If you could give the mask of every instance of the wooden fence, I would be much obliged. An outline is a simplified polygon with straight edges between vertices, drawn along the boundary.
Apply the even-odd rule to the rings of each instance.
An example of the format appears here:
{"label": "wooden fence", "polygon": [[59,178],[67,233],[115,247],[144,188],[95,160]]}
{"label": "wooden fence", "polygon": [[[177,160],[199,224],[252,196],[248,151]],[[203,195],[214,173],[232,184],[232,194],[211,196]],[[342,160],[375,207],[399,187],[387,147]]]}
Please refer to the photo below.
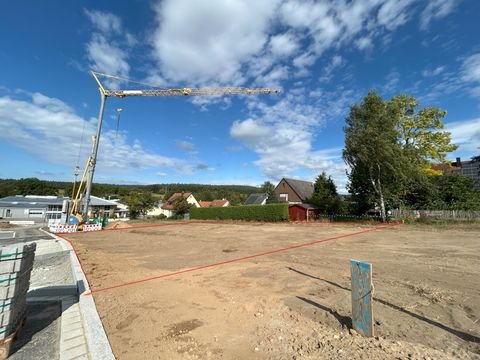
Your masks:
{"label": "wooden fence", "polygon": [[451,210],[417,210],[397,209],[393,209],[392,212],[392,218],[397,219],[404,219],[411,218],[415,219],[424,218],[436,219],[447,220],[480,220],[480,211]]}

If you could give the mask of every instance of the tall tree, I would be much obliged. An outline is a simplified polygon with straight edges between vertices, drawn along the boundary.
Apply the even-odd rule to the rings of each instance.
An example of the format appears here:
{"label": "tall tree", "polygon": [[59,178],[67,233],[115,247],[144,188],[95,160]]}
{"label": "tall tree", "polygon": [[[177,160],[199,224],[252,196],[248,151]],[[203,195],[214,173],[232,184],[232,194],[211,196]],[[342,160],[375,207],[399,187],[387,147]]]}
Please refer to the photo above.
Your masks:
{"label": "tall tree", "polygon": [[186,199],[183,196],[179,198],[174,202],[173,207],[174,210],[176,215],[183,215],[189,211],[189,209],[193,206],[189,203],[188,203]]}
{"label": "tall tree", "polygon": [[352,106],[346,119],[345,134],[345,147],[343,153],[344,160],[350,166],[349,181],[349,191],[356,197],[369,201],[374,200],[379,206],[382,219],[386,221],[386,199],[395,195],[402,186],[405,179],[401,147],[397,139],[398,135],[395,113],[397,109],[382,99],[375,91],[370,91],[360,104]]}
{"label": "tall tree", "polygon": [[408,157],[410,162],[417,165],[422,168],[423,172],[430,175],[436,174],[431,168],[431,162],[439,163],[444,162],[447,153],[457,150],[458,146],[451,143],[451,134],[445,131],[441,131],[444,127],[443,120],[446,115],[446,111],[433,107],[428,107],[418,110],[419,104],[414,97],[407,95],[400,95],[392,98],[390,102],[397,122],[396,126],[399,133],[399,141],[403,149],[404,155]]}
{"label": "tall tree", "polygon": [[266,181],[262,184],[261,189],[262,193],[263,193],[267,195],[267,203],[277,203],[278,201],[277,197],[274,191],[276,186],[269,181]]}
{"label": "tall tree", "polygon": [[316,179],[314,186],[314,191],[311,198],[309,200],[310,203],[318,207],[320,210],[329,214],[333,214],[338,212],[341,204],[341,200],[337,192],[337,190],[333,180],[329,177],[327,177],[326,173],[322,172]]}
{"label": "tall tree", "polygon": [[273,185],[270,181],[266,181],[262,184],[261,189],[261,191],[266,194],[268,195],[274,192],[275,187],[274,183]]}
{"label": "tall tree", "polygon": [[140,215],[145,216],[149,210],[151,210],[155,206],[156,200],[151,193],[140,193],[132,192],[128,195],[121,199],[129,208],[130,215],[132,218],[136,218]]}

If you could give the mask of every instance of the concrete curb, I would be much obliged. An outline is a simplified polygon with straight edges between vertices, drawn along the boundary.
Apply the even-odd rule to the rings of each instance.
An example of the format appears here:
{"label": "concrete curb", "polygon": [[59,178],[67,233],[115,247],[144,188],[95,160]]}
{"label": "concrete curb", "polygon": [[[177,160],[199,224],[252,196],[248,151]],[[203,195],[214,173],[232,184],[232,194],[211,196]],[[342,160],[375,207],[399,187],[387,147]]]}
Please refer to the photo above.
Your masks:
{"label": "concrete curb", "polygon": [[[115,360],[112,350],[96,308],[93,296],[85,296],[84,294],[90,290],[87,280],[83,272],[80,264],[71,245],[65,240],[60,237],[40,229],[44,233],[59,241],[62,248],[70,253],[70,260],[73,276],[77,283],[78,293],[78,302],[74,303],[62,301],[62,317],[60,355],[61,360],[74,359],[109,360]],[[82,342],[82,336],[87,342]]]}

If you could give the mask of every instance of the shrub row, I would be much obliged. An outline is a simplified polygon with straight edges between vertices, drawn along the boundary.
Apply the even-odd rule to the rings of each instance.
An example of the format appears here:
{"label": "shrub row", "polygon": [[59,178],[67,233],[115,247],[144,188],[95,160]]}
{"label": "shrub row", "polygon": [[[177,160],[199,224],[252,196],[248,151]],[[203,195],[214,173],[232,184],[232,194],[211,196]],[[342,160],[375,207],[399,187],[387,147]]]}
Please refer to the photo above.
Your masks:
{"label": "shrub row", "polygon": [[201,208],[190,208],[190,215],[191,219],[212,220],[234,220],[257,221],[287,221],[289,216],[288,211],[288,204],[268,204],[264,205],[259,205],[237,206],[223,207]]}

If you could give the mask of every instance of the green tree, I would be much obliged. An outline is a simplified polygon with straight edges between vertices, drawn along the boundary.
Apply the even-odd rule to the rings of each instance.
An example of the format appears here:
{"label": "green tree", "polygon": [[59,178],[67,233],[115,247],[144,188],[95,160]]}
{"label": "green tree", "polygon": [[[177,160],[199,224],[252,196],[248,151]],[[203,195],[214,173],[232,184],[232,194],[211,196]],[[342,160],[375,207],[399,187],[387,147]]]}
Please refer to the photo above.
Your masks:
{"label": "green tree", "polygon": [[439,108],[432,107],[428,107],[418,110],[419,104],[414,97],[407,95],[400,95],[392,98],[390,103],[394,110],[394,114],[396,117],[396,126],[399,133],[399,141],[403,149],[404,155],[408,157],[410,162],[422,168],[423,172],[427,174],[436,174],[431,169],[431,162],[444,162],[447,154],[457,149],[459,147],[451,143],[451,134],[445,131],[441,131],[444,127],[443,120],[447,113]]}
{"label": "green tree", "polygon": [[312,196],[309,201],[312,204],[318,207],[321,211],[329,214],[333,214],[338,213],[341,205],[341,200],[337,192],[337,190],[333,180],[329,177],[327,177],[326,173],[322,172],[316,179],[314,186],[314,191]]}
{"label": "green tree", "polygon": [[157,202],[150,192],[144,193],[131,192],[130,194],[126,196],[122,199],[124,203],[128,206],[131,218],[136,218],[139,216],[145,216],[149,210],[153,209],[153,208]]}
{"label": "green tree", "polygon": [[356,200],[364,204],[379,204],[382,220],[386,221],[386,200],[397,194],[402,187],[405,180],[403,155],[398,136],[395,112],[396,108],[391,106],[372,90],[363,100],[361,104],[353,105],[346,120],[345,133],[345,147],[343,151],[343,158],[350,168],[349,177],[349,190]]}
{"label": "green tree", "polygon": [[480,210],[480,191],[476,190],[472,179],[460,174],[454,174],[450,175],[446,175],[435,178],[440,199],[443,204],[445,209],[456,210]]}
{"label": "green tree", "polygon": [[191,203],[190,205],[184,197],[179,197],[173,204],[173,209],[176,215],[184,215],[186,212],[187,214],[189,210],[192,206],[192,204]]}
{"label": "green tree", "polygon": [[276,186],[269,181],[265,181],[262,185],[261,188],[261,192],[267,195],[267,203],[278,203],[278,200],[276,195],[274,191]]}

